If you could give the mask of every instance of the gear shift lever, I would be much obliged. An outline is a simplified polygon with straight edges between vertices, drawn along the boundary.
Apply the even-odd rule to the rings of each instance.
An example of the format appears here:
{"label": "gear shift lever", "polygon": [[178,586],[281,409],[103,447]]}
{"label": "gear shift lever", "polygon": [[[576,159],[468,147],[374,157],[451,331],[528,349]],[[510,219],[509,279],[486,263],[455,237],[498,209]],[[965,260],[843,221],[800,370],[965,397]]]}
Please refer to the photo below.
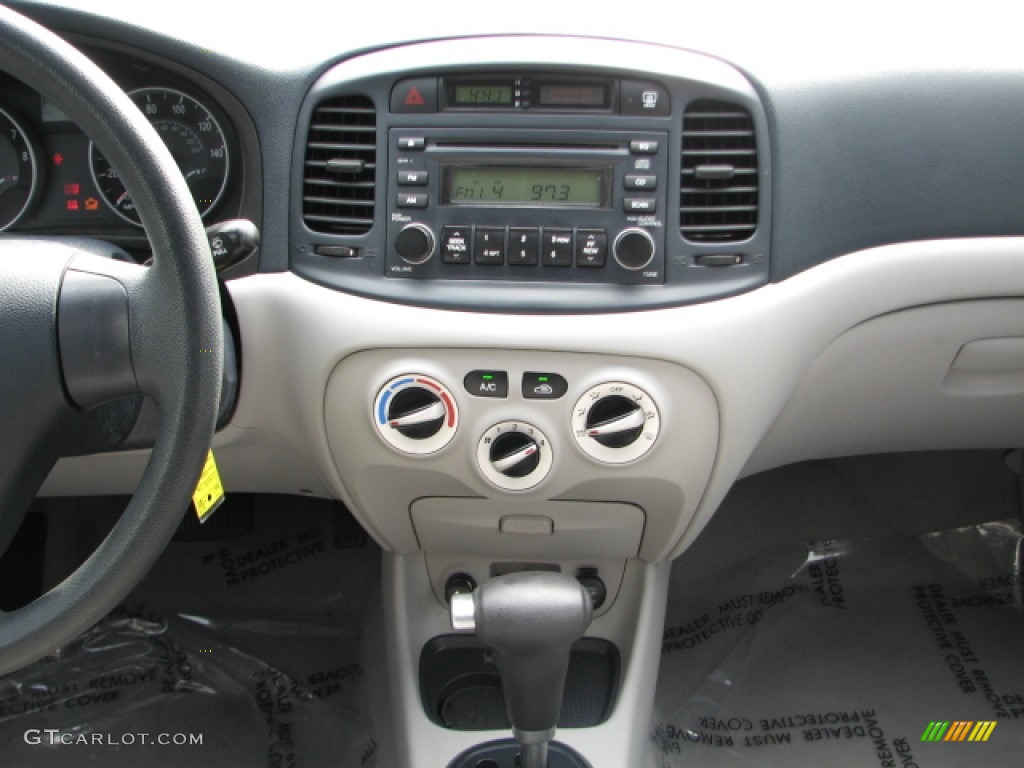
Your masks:
{"label": "gear shift lever", "polygon": [[547,768],[547,748],[554,735],[560,712],[571,646],[588,629],[592,616],[592,603],[589,595],[575,578],[553,572],[521,572],[490,579],[474,592],[453,595],[451,602],[452,628],[474,630],[480,639],[493,650],[493,657],[501,676],[506,706],[515,737],[521,748],[522,768]]}

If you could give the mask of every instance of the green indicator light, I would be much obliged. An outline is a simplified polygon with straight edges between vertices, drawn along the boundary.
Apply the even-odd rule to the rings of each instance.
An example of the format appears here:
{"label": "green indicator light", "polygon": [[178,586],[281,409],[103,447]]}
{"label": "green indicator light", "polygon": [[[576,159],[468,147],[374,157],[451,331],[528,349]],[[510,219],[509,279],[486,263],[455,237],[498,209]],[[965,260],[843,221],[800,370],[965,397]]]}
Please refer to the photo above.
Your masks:
{"label": "green indicator light", "polygon": [[491,380],[494,378],[493,375],[483,375],[482,378],[484,380]]}
{"label": "green indicator light", "polygon": [[549,381],[549,377],[543,376],[545,377],[538,377],[538,381],[542,382],[546,382]]}

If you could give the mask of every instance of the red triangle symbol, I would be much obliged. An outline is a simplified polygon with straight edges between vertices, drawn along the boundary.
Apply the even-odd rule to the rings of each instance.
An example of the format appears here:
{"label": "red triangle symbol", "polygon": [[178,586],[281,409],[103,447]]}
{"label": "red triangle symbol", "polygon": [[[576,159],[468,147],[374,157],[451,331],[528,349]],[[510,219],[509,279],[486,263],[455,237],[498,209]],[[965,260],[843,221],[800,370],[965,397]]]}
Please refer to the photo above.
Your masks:
{"label": "red triangle symbol", "polygon": [[423,106],[425,103],[424,99],[417,87],[413,86],[410,89],[404,101],[404,106]]}

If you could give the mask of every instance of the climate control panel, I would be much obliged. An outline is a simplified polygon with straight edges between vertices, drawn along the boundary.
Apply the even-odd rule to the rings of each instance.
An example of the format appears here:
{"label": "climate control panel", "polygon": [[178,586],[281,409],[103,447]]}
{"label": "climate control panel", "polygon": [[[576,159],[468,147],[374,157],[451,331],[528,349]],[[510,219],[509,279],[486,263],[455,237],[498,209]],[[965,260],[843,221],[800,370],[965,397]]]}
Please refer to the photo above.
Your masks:
{"label": "climate control panel", "polygon": [[[626,381],[608,381],[587,388],[569,411],[567,403],[561,402],[569,383],[558,373],[523,372],[521,382],[522,413],[528,413],[530,405],[555,403],[566,430],[553,441],[540,427],[525,419],[511,418],[495,422],[479,435],[474,456],[481,475],[492,485],[507,492],[527,491],[541,484],[553,469],[555,450],[570,450],[574,439],[577,448],[593,460],[606,465],[623,465],[639,460],[653,448],[661,430],[659,410],[652,397],[639,387]],[[389,446],[402,453],[414,456],[431,456],[451,444],[460,426],[457,396],[441,380],[418,372],[394,376],[380,387],[373,405],[373,420],[378,433]],[[505,370],[470,370],[462,377],[466,395],[477,400],[509,400],[509,372]]]}

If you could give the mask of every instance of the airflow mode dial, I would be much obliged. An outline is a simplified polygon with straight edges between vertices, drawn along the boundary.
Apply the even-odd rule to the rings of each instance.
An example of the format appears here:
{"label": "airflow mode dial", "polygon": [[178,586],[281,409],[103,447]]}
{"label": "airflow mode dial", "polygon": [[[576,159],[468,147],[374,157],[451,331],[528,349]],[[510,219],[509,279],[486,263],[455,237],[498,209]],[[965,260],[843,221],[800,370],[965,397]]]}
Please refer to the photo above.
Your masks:
{"label": "airflow mode dial", "polygon": [[592,388],[583,394],[574,407],[572,419],[573,434],[580,448],[593,459],[608,464],[625,464],[639,459],[652,448],[660,432],[660,416],[657,406],[647,393],[634,385],[623,382],[609,382]]}
{"label": "airflow mode dial", "polygon": [[447,445],[454,436],[458,425],[458,414],[454,399],[449,390],[436,380],[426,375],[411,374],[394,378],[382,387],[376,398],[373,412],[374,422],[378,432],[389,445],[402,452],[417,455],[424,455],[436,452]]}
{"label": "airflow mode dial", "polygon": [[549,474],[552,464],[552,456],[548,439],[536,426],[523,422],[506,421],[495,425],[485,432],[478,445],[477,455],[478,465],[484,477],[499,488],[509,491],[524,491],[536,486]]}

